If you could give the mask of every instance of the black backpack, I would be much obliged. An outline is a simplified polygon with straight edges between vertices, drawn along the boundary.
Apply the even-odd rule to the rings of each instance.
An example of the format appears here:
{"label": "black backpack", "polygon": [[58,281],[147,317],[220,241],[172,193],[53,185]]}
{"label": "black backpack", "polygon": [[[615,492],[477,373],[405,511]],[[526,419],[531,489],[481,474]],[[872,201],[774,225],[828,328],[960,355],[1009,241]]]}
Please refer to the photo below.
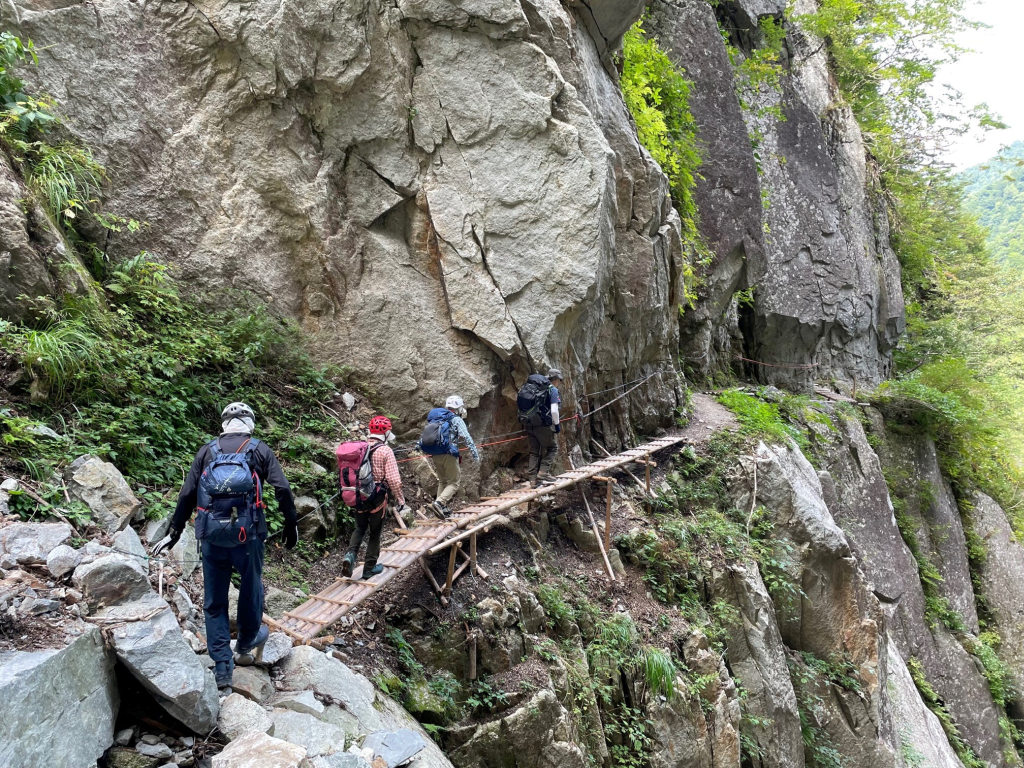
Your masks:
{"label": "black backpack", "polygon": [[530,426],[548,426],[552,425],[551,407],[550,382],[544,375],[534,374],[529,376],[525,384],[519,391],[517,397],[518,419],[522,424]]}

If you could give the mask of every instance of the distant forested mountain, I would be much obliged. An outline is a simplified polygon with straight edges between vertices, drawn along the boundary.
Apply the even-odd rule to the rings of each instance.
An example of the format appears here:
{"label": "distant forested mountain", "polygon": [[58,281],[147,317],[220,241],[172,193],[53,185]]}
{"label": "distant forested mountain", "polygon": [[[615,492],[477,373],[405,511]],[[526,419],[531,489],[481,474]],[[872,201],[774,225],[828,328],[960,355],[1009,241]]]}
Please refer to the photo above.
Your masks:
{"label": "distant forested mountain", "polygon": [[982,225],[989,229],[988,244],[991,252],[998,261],[1012,263],[1024,268],[1024,140],[1011,145],[996,158],[964,171],[959,177],[966,183],[966,207],[977,215]]}

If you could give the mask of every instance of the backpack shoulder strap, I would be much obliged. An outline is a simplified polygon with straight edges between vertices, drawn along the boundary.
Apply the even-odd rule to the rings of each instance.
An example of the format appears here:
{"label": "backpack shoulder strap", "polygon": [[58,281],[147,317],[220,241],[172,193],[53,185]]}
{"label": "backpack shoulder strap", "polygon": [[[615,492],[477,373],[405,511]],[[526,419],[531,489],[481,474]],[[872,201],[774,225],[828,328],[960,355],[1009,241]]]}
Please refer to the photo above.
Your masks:
{"label": "backpack shoulder strap", "polygon": [[222,452],[219,443],[219,437],[214,439],[207,443],[207,447],[209,450],[210,455],[210,459],[216,459]]}

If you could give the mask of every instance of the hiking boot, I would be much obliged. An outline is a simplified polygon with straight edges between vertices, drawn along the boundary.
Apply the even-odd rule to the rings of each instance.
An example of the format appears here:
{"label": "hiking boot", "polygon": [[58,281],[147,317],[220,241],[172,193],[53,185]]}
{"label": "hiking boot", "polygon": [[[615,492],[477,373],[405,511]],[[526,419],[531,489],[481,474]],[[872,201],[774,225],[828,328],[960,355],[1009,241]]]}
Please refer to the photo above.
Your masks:
{"label": "hiking boot", "polygon": [[536,480],[537,486],[549,484],[556,482],[556,477],[545,471],[541,471],[538,475]]}
{"label": "hiking boot", "polygon": [[375,564],[372,568],[366,569],[365,566],[361,578],[365,580],[380,574],[384,572],[384,568],[381,564]]}
{"label": "hiking boot", "polygon": [[215,676],[217,688],[223,691],[227,689],[230,691],[232,684],[234,662],[233,661],[219,662],[218,660],[215,667]]}
{"label": "hiking boot", "polygon": [[440,518],[446,518],[450,516],[451,512],[450,508],[442,502],[436,501],[429,505],[432,511]]}
{"label": "hiking boot", "polygon": [[355,555],[350,553],[346,555],[342,563],[341,570],[341,575],[346,578],[351,578],[355,562]]}
{"label": "hiking boot", "polygon": [[255,639],[251,645],[243,646],[240,642],[236,646],[236,652],[234,658],[235,664],[239,666],[251,666],[262,661],[263,650],[269,636],[269,629],[266,625],[261,625],[258,631]]}

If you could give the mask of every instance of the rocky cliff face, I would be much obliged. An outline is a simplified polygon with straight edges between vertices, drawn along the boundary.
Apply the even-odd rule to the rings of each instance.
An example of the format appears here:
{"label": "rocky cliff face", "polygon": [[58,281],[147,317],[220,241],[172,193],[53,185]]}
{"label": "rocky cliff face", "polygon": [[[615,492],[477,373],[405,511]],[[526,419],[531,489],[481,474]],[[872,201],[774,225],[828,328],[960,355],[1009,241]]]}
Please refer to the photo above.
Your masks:
{"label": "rocky cliff face", "polygon": [[[58,98],[73,134],[94,148],[111,175],[109,207],[148,222],[144,237],[124,239],[113,248],[114,259],[144,248],[177,265],[197,292],[230,287],[253,291],[304,324],[324,360],[352,366],[399,415],[412,421],[451,392],[460,392],[482,421],[509,419],[508,397],[531,369],[559,365],[580,392],[587,383],[614,383],[668,366],[678,345],[677,315],[682,252],[664,175],[640,147],[616,85],[609,52],[640,11],[638,2],[563,5],[553,1],[329,0],[320,3],[206,4],[106,0],[96,4],[10,3],[3,7],[3,24],[44,48],[36,84]],[[634,414],[649,425],[675,404],[671,379],[651,384],[649,402]]]}
{"label": "rocky cliff face", "polygon": [[[799,389],[816,380],[832,379],[872,386],[884,379],[891,368],[890,353],[905,323],[899,264],[888,242],[889,223],[856,120],[842,101],[828,69],[827,50],[792,26],[778,54],[783,68],[779,84],[750,83],[731,66],[720,28],[725,31],[737,61],[767,44],[759,20],[781,21],[785,2],[745,0],[710,5],[702,0],[659,0],[652,5],[651,30],[695,80],[693,110],[706,151],[697,190],[701,230],[714,255],[698,304],[683,319],[683,348],[690,367],[704,375],[731,367],[755,379]],[[738,307],[733,293],[753,288],[752,301]],[[796,3],[793,13],[811,13],[818,5],[812,0]],[[735,361],[742,356],[764,365]]]}
{"label": "rocky cliff face", "polygon": [[[329,0],[308,4],[208,4],[103,0],[95,4],[12,1],[0,8],[1,24],[38,43],[42,63],[29,77],[59,100],[71,132],[94,149],[110,173],[107,207],[149,223],[141,233],[116,237],[109,250],[114,260],[144,249],[177,266],[195,291],[249,290],[303,323],[323,360],[351,366],[408,425],[450,392],[462,393],[482,430],[509,425],[511,393],[530,370],[556,365],[568,371],[570,392],[592,391],[670,367],[681,345],[690,368],[702,375],[733,368],[767,381],[803,388],[818,378],[876,384],[889,370],[889,352],[904,323],[898,264],[887,242],[888,223],[854,119],[837,101],[820,44],[791,29],[783,48],[781,87],[750,91],[734,71],[718,26],[728,31],[739,58],[763,43],[757,20],[782,17],[778,2],[658,0],[647,26],[694,82],[692,104],[705,156],[697,189],[701,233],[713,254],[695,305],[678,324],[684,251],[665,176],[640,146],[618,88],[614,49],[644,4],[542,0]],[[662,422],[677,400],[669,376],[653,379],[625,411],[602,415],[609,438]],[[44,291],[38,269],[26,270],[12,290]],[[751,304],[736,305],[736,290],[754,288]],[[738,363],[739,356],[775,366]]]}

